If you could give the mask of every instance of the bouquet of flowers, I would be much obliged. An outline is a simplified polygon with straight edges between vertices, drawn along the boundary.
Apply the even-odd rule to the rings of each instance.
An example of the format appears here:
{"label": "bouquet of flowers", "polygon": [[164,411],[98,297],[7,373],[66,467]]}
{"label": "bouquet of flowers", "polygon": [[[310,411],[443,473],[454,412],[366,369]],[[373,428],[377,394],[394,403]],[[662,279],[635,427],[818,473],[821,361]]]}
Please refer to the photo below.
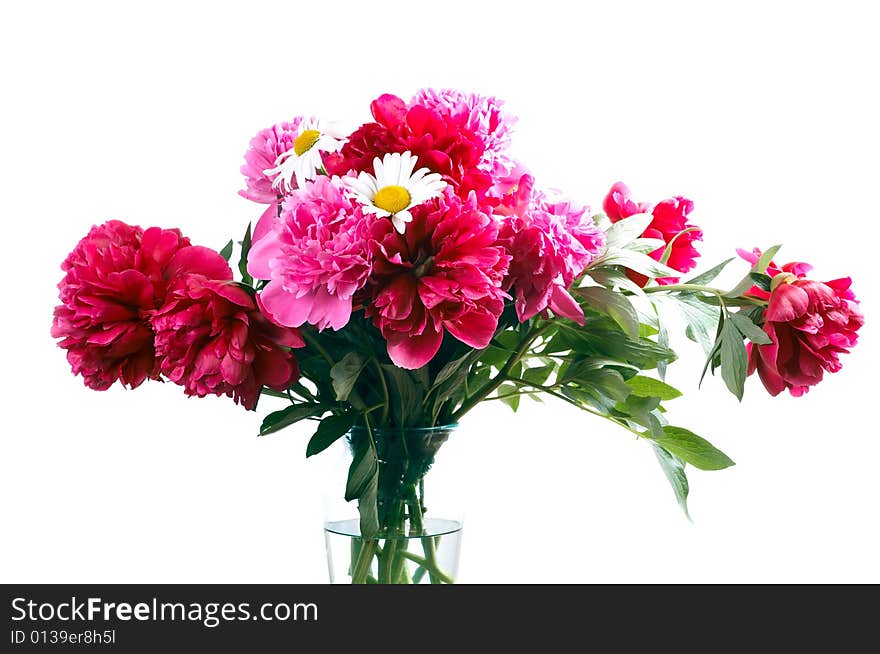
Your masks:
{"label": "bouquet of flowers", "polygon": [[[666,330],[670,311],[684,318],[687,336],[706,351],[703,373],[719,371],[726,387],[741,400],[746,378],[756,371],[768,393],[800,396],[840,366],[839,356],[855,345],[863,319],[847,278],[821,282],[809,278],[809,264],[774,262],[779,247],[737,251],[748,269],[733,289],[711,285],[733,258],[683,281],[696,265],[702,230],[690,222],[694,203],[680,195],[653,203],[639,202],[622,182],[613,185],[596,213],[543,186],[509,150],[514,121],[497,98],[425,88],[408,102],[387,93],[371,103],[372,119],[350,132],[322,119],[300,116],[258,132],[245,155],[243,197],[266,206],[253,227],[218,251],[192,244],[178,229],[146,228],[111,221],[92,228],[65,260],[52,330],[73,369],[91,389],[103,390],[118,382],[133,389],[148,379],[179,383],[189,396],[224,395],[253,410],[262,394],[284,398],[290,404],[265,416],[259,432],[266,435],[308,419],[318,423],[305,454],[312,457],[344,437],[353,453],[344,498],[357,503],[358,515],[347,572],[354,583],[452,582],[454,572],[438,563],[439,537],[429,529],[423,479],[450,430],[481,402],[499,400],[516,410],[522,398],[550,395],[633,433],[652,447],[685,512],[688,489],[685,466],[717,471],[734,463],[702,437],[665,419],[663,404],[682,394],[663,380],[674,357]],[[228,263],[237,249],[236,270]]]}

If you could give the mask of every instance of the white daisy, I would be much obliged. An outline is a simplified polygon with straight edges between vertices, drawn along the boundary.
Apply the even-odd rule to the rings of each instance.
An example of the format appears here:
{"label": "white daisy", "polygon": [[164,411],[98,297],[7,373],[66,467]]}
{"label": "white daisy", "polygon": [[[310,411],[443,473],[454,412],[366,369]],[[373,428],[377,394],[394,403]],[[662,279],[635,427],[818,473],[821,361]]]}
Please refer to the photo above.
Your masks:
{"label": "white daisy", "polygon": [[432,173],[425,167],[413,172],[418,158],[407,151],[402,154],[398,153],[385,154],[383,159],[375,158],[373,164],[375,176],[362,171],[357,178],[349,178],[347,182],[356,200],[364,205],[364,213],[375,214],[378,218],[390,217],[395,228],[401,234],[405,233],[405,224],[412,221],[411,208],[441,195],[446,183],[438,173]]}
{"label": "white daisy", "polygon": [[340,150],[345,141],[339,128],[335,123],[326,122],[319,119],[309,118],[300,124],[297,136],[294,141],[293,148],[279,155],[275,162],[275,167],[262,171],[268,176],[277,175],[273,182],[273,188],[280,188],[285,192],[291,190],[295,176],[297,187],[303,187],[306,181],[315,179],[318,170],[324,167],[320,152],[336,152]]}

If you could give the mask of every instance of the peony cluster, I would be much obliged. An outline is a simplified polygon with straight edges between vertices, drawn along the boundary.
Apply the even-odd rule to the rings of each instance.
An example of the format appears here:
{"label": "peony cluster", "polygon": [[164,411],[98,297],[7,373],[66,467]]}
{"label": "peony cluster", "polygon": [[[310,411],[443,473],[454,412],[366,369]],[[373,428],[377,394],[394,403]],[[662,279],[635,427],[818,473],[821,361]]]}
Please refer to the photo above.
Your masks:
{"label": "peony cluster", "polygon": [[[604,248],[604,235],[587,209],[536,188],[534,178],[508,153],[514,120],[496,98],[445,90],[424,89],[408,101],[386,93],[371,103],[372,119],[345,136],[318,128],[318,122],[301,118],[261,131],[245,156],[246,197],[271,205],[258,225],[248,260],[248,272],[265,283],[260,292],[261,307],[277,325],[294,328],[309,324],[320,329],[342,329],[360,309],[386,339],[390,360],[409,370],[428,364],[447,335],[475,348],[486,347],[498,329],[505,300],[512,298],[520,321],[551,313],[583,323],[583,311],[567,289]],[[296,184],[277,183],[286,163],[298,157],[315,163],[299,170]]]}
{"label": "peony cluster", "polygon": [[297,332],[272,324],[262,315],[250,293],[232,281],[232,272],[226,261],[214,250],[194,245],[178,231],[153,227],[145,230],[116,220],[94,227],[77,245],[61,266],[66,275],[59,284],[61,304],[55,308],[52,334],[66,351],[74,374],[82,375],[86,386],[103,391],[118,381],[132,389],[148,379],[168,379],[183,386],[188,395],[228,395],[249,409],[254,408],[262,386],[283,390],[298,377],[296,362],[288,348],[302,345]]}

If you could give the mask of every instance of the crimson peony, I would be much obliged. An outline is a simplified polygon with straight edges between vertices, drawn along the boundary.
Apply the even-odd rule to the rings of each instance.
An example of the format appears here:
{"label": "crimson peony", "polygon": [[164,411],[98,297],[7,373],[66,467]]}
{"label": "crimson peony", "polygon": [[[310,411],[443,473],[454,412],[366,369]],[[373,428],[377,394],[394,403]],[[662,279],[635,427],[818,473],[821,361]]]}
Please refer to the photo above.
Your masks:
{"label": "crimson peony", "polygon": [[259,309],[252,295],[241,286],[228,280],[212,280],[197,274],[187,275],[180,287],[171,292],[165,304],[152,318],[152,325],[156,333],[156,353],[159,358],[161,371],[170,380],[183,386],[187,395],[205,396],[209,394],[229,396],[249,410],[254,408],[263,385],[282,392],[298,378],[298,367],[293,354],[286,348],[303,346],[303,342],[295,330],[279,327],[269,322]]}
{"label": "crimson peony", "polygon": [[[768,345],[750,345],[749,360],[749,375],[756,371],[768,392],[774,397],[786,389],[794,396],[801,396],[823,379],[824,372],[837,372],[841,367],[839,354],[848,352],[857,342],[857,332],[864,322],[858,303],[850,289],[851,281],[848,277],[823,283],[806,279],[789,272],[780,272],[774,279],[768,306],[764,313],[764,330],[774,342]],[[806,264],[798,264],[802,271]]]}

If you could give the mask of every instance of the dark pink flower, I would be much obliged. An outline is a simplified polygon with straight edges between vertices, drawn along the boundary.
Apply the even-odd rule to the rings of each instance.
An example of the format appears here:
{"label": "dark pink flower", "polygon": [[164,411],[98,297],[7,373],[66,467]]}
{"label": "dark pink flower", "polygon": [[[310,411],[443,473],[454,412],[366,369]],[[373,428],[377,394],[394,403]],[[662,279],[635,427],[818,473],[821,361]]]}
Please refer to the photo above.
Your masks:
{"label": "dark pink flower", "polygon": [[390,358],[398,366],[412,370],[426,365],[439,350],[445,330],[464,343],[477,349],[486,347],[494,335],[506,296],[501,287],[510,257],[497,242],[498,228],[494,219],[480,210],[474,193],[464,202],[448,190],[445,196],[413,209],[413,220],[403,234],[398,234],[389,220],[376,220],[370,229],[375,245],[371,291],[372,300],[365,311],[385,337]]}
{"label": "dark pink flower", "polygon": [[374,157],[381,159],[385,154],[410,152],[418,158],[418,165],[440,174],[464,200],[473,189],[481,199],[493,183],[491,175],[482,168],[486,144],[469,123],[454,116],[444,107],[414,103],[408,106],[401,98],[385,93],[370,105],[375,122],[366,123],[349,136],[339,155],[327,158],[325,164],[329,173],[342,176],[351,171],[360,172],[372,170]]}
{"label": "dark pink flower", "polygon": [[61,339],[59,346],[65,349],[74,374],[81,374],[86,385],[97,390],[105,390],[118,380],[133,389],[145,380],[158,378],[158,368],[154,353],[153,333],[148,322],[150,316],[163,302],[168,289],[178,284],[181,271],[192,270],[212,275],[224,272],[231,277],[231,272],[220,256],[221,267],[211,260],[201,260],[206,248],[194,247],[177,229],[165,230],[155,227],[146,230],[114,220],[92,228],[61,265],[66,274],[59,284],[61,304],[55,309],[52,336]]}
{"label": "dark pink flower", "polygon": [[767,391],[774,397],[786,389],[794,396],[800,396],[822,380],[825,372],[837,372],[841,367],[838,355],[848,352],[857,342],[857,332],[864,322],[858,303],[850,289],[851,281],[848,277],[823,283],[797,277],[795,273],[778,271],[769,298],[769,304],[764,313],[764,331],[772,338],[773,344],[749,347],[749,374],[757,371]]}
{"label": "dark pink flower", "polygon": [[151,323],[156,335],[155,343],[162,373],[170,380],[183,386],[187,394],[202,397],[210,394],[229,396],[248,409],[254,409],[263,385],[281,392],[299,377],[295,358],[288,348],[302,346],[303,342],[296,331],[274,325],[261,313],[253,297],[244,287],[227,280],[211,280],[202,275],[191,274],[186,276],[181,285],[170,293],[164,305],[153,317]]}
{"label": "dark pink flower", "polygon": [[[613,223],[636,214],[652,212],[653,219],[641,237],[662,240],[665,245],[649,253],[653,259],[660,261],[667,245],[672,241],[672,247],[666,265],[683,273],[692,270],[696,265],[696,259],[700,255],[693,245],[694,241],[702,240],[702,232],[686,221],[693,208],[693,203],[689,199],[679,196],[664,200],[652,208],[649,204],[636,202],[632,198],[629,188],[621,182],[617,182],[612,187],[603,202],[603,209]],[[644,286],[648,281],[647,277],[633,271],[628,271],[628,276],[640,286]],[[656,278],[658,284],[673,284],[679,281],[679,277]]]}
{"label": "dark pink flower", "polygon": [[[790,273],[799,278],[804,277],[813,269],[812,265],[802,262],[790,262],[780,266],[771,260],[765,272],[765,273],[772,278],[783,272]],[[762,255],[762,251],[758,248],[754,248],[750,251],[738,248],[736,251],[739,256],[749,262],[754,266],[758,261]],[[755,285],[748,291],[745,294],[765,299],[769,299],[770,293]]]}
{"label": "dark pink flower", "polygon": [[605,237],[585,207],[578,207],[564,201],[554,201],[542,192],[534,190],[534,179],[529,175],[523,175],[515,191],[503,199],[495,211],[503,217],[499,238],[512,256],[505,288],[513,288],[517,314],[521,322],[549,309],[557,315],[567,317],[581,324],[585,321],[583,311],[567,290],[572,283],[604,248]]}

